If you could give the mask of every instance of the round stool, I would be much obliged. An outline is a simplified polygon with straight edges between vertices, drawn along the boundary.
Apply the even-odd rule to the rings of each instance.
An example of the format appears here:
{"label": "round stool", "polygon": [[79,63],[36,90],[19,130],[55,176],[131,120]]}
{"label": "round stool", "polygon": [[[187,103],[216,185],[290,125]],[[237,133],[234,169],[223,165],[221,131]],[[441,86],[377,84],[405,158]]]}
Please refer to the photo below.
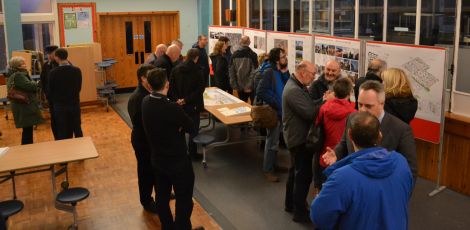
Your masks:
{"label": "round stool", "polygon": [[206,157],[206,146],[214,142],[215,138],[215,137],[210,135],[204,134],[199,134],[199,135],[193,138],[193,142],[197,144],[201,144],[203,149],[203,159],[202,163],[204,168],[207,168]]}

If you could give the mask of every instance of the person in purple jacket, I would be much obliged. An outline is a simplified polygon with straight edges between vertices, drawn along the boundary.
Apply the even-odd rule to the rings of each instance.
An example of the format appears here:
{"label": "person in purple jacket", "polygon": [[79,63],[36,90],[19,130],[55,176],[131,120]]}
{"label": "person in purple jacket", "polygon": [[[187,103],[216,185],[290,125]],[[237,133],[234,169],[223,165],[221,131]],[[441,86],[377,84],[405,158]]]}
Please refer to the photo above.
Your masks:
{"label": "person in purple jacket", "polygon": [[377,146],[381,139],[380,122],[376,117],[366,112],[359,112],[352,117],[348,135],[354,146],[355,153],[351,154],[325,169],[324,173],[328,178],[319,194],[311,205],[310,217],[315,226],[319,229],[391,229],[395,230],[408,229],[408,203],[412,192],[413,182],[411,171],[405,158],[400,154],[394,151],[389,151],[384,148]]}

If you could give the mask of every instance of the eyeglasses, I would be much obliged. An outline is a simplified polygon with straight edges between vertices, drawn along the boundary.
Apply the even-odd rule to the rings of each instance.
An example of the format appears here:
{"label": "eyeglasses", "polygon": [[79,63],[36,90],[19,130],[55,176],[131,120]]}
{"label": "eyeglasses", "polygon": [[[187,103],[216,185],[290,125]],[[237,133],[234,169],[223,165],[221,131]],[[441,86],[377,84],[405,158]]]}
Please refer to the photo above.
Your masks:
{"label": "eyeglasses", "polygon": [[283,58],[284,59],[288,57],[285,55],[279,57],[281,58],[279,59]]}

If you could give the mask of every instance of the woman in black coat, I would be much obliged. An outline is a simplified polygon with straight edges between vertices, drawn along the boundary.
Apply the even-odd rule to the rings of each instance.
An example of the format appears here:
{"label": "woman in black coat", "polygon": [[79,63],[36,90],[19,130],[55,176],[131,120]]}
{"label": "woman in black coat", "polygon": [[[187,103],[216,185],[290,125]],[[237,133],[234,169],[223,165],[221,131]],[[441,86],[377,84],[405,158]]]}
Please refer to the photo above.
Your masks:
{"label": "woman in black coat", "polygon": [[229,65],[226,57],[225,56],[228,47],[226,43],[222,41],[218,41],[215,46],[213,52],[210,56],[212,62],[214,74],[215,82],[215,86],[231,94],[232,94],[232,89],[230,85],[229,75],[228,70],[229,72]]}
{"label": "woman in black coat", "polygon": [[418,101],[413,95],[410,83],[404,71],[400,69],[396,68],[389,68],[382,73],[382,77],[385,90],[386,98],[384,107],[385,111],[395,116],[404,122],[408,124],[414,119],[418,106]]}

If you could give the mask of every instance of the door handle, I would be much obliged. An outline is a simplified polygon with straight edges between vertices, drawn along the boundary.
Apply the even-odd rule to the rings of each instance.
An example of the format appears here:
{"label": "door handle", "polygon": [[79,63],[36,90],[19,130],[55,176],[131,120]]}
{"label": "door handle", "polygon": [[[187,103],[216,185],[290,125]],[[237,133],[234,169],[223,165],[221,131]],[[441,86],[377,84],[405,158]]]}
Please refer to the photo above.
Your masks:
{"label": "door handle", "polygon": [[136,52],[138,51],[134,52],[135,58],[135,64],[139,64],[138,52]]}
{"label": "door handle", "polygon": [[144,51],[140,52],[141,62],[142,65],[144,62],[144,52],[142,52]]}

